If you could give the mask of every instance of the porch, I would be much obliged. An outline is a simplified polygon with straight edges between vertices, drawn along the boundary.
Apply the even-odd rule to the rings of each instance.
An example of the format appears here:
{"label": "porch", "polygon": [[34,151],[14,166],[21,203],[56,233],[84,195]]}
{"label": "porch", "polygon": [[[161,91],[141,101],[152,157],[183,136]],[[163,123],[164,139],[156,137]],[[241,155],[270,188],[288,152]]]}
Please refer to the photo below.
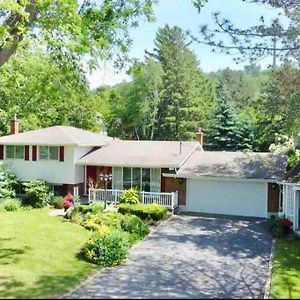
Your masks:
{"label": "porch", "polygon": [[[166,192],[153,192],[139,191],[139,201],[143,204],[150,204],[155,203],[162,206],[166,207],[171,210],[174,210],[178,205],[178,192],[164,193]],[[90,188],[88,195],[88,203],[98,202],[102,202],[111,203],[115,204],[119,203],[123,192],[123,190],[117,189],[96,189]]]}

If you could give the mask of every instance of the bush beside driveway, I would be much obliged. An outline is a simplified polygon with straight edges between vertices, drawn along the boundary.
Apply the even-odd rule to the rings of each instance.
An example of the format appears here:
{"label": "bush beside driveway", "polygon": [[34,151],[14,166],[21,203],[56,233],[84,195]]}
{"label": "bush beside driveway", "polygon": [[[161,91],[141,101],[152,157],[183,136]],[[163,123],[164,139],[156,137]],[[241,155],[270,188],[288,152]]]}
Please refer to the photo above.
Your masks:
{"label": "bush beside driveway", "polygon": [[114,268],[106,269],[97,274],[77,290],[67,296],[74,298],[112,298],[116,297],[123,298],[258,298],[263,297],[268,274],[268,265],[270,257],[272,238],[264,220],[223,218],[192,216],[174,216],[154,232],[146,239],[132,248],[127,262]]}

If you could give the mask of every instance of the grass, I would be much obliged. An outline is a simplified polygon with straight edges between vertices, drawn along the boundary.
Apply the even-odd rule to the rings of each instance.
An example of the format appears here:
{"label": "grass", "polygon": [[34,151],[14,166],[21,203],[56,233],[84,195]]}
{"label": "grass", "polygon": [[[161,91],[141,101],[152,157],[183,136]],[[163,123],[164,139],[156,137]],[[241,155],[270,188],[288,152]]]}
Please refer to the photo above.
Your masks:
{"label": "grass", "polygon": [[90,274],[96,267],[76,257],[79,249],[87,240],[91,233],[78,225],[72,224],[65,221],[58,217],[52,217],[48,216],[49,208],[26,211],[10,212],[0,212],[0,292],[1,298],[49,298],[63,293],[76,285]]}
{"label": "grass", "polygon": [[300,298],[300,240],[298,239],[296,240],[277,240],[275,247],[273,263],[273,269],[271,285],[270,297],[276,299],[291,299]]}

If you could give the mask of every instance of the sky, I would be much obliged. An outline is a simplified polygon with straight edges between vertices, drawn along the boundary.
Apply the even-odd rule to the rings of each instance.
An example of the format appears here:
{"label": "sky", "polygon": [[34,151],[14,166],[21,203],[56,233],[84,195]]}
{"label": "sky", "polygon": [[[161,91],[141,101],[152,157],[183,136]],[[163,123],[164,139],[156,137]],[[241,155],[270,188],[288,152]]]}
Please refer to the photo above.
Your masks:
{"label": "sky", "polygon": [[[167,24],[181,27],[184,31],[188,30],[196,36],[200,26],[206,24],[213,29],[214,24],[212,14],[215,12],[220,12],[222,16],[228,18],[239,28],[246,28],[257,24],[260,16],[264,16],[266,21],[270,21],[278,16],[279,11],[266,5],[259,5],[251,3],[246,3],[241,0],[209,0],[202,9],[200,13],[198,13],[191,0],[160,0],[159,4],[154,7],[154,13],[157,20],[153,23],[149,23],[141,20],[139,27],[129,30],[133,40],[133,44],[129,53],[129,57],[143,60],[146,49],[150,51],[153,50],[156,33],[159,27],[163,27]],[[205,72],[217,71],[219,69],[223,69],[228,67],[232,69],[243,69],[247,62],[236,65],[232,56],[224,54],[211,52],[211,48],[207,45],[192,43],[190,49],[194,51],[198,59],[200,68]],[[99,69],[95,70],[87,76],[90,83],[90,87],[94,89],[102,85],[114,85],[123,81],[129,81],[130,77],[126,73],[126,68],[120,71],[115,69],[111,61],[104,61],[100,63]],[[262,68],[267,68],[271,63],[271,57],[259,61]]]}

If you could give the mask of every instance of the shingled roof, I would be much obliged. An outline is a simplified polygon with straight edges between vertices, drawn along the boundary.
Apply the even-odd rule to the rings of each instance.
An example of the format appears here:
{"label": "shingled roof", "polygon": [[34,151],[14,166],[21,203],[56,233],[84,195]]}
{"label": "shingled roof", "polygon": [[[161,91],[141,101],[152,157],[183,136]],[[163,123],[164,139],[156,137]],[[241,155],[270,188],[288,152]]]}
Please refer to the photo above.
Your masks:
{"label": "shingled roof", "polygon": [[22,133],[16,134],[0,137],[0,144],[5,145],[10,145],[8,144],[17,145],[62,145],[66,146],[70,145],[77,146],[103,146],[114,139],[103,134],[99,134],[70,126],[55,126],[47,128],[29,131]]}
{"label": "shingled roof", "polygon": [[76,162],[78,164],[92,165],[115,166],[145,167],[160,168],[179,168],[195,149],[200,148],[200,144],[197,142],[162,141],[140,141],[116,140],[103,147],[88,154]]}
{"label": "shingled roof", "polygon": [[237,152],[195,151],[180,169],[177,174],[178,177],[188,178],[189,177],[198,177],[205,176],[212,177],[252,179],[266,179],[283,180],[285,177],[285,171],[287,162],[287,158],[285,156],[272,154],[273,153]]}

